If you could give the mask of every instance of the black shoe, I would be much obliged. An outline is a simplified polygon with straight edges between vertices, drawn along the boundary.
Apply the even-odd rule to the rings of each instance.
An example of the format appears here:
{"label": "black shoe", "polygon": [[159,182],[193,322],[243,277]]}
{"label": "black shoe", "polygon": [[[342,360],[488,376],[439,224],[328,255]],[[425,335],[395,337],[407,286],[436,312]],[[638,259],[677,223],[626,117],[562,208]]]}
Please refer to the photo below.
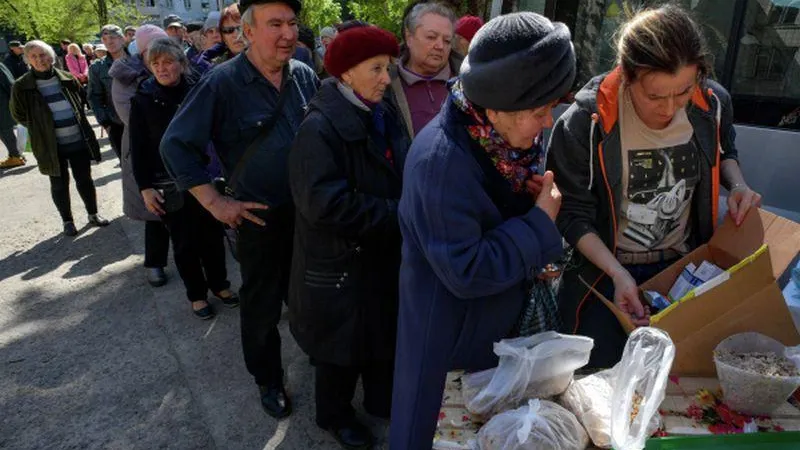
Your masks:
{"label": "black shoe", "polygon": [[276,386],[259,386],[261,405],[265,412],[269,415],[277,419],[281,419],[289,416],[292,411],[291,402],[282,385],[278,385]]}
{"label": "black shoe", "polygon": [[369,449],[373,445],[374,439],[373,435],[367,427],[355,420],[345,426],[328,428],[328,431],[343,448],[350,450],[362,450]]}
{"label": "black shoe", "polygon": [[198,318],[202,320],[207,320],[211,319],[216,316],[214,309],[209,303],[207,306],[198,310],[193,310],[193,314]]}
{"label": "black shoe", "polygon": [[78,235],[78,232],[73,222],[69,221],[71,222],[64,222],[63,228],[63,232],[65,236],[73,237]]}
{"label": "black shoe", "polygon": [[88,216],[88,223],[93,226],[100,227],[104,227],[109,225],[109,221],[103,218],[97,214],[93,214]]}
{"label": "black shoe", "polygon": [[146,268],[147,276],[147,280],[150,285],[154,287],[159,287],[164,286],[167,282],[167,278],[163,268],[156,267],[158,268]]}
{"label": "black shoe", "polygon": [[239,297],[235,292],[228,290],[230,294],[225,297],[221,296],[222,292],[214,293],[214,296],[218,298],[223,304],[225,306],[229,308],[234,308],[238,307],[240,302]]}

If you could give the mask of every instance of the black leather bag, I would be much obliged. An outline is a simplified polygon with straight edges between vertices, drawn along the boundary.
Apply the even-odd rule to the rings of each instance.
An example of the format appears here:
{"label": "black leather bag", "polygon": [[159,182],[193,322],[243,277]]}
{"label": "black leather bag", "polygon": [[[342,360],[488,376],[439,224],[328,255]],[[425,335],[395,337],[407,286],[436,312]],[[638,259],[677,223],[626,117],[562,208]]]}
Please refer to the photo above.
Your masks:
{"label": "black leather bag", "polygon": [[184,197],[185,193],[179,189],[176,183],[172,182],[155,183],[154,187],[162,197],[164,201],[161,206],[166,213],[172,213],[180,210],[184,205]]}
{"label": "black leather bag", "polygon": [[262,126],[256,137],[251,141],[242,157],[235,167],[230,177],[226,179],[221,177],[216,178],[211,182],[215,189],[222,195],[232,197],[234,196],[236,183],[247,162],[254,154],[262,140],[266,138],[272,130],[280,116],[288,94],[289,86],[293,82],[288,64],[284,67],[283,80],[278,100],[272,115]]}

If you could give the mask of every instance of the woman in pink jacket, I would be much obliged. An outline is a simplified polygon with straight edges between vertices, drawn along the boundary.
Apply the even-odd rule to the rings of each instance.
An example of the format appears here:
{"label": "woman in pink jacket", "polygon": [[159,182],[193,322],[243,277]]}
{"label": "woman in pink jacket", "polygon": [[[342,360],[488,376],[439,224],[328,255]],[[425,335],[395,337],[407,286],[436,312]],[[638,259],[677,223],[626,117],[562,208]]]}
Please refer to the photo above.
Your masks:
{"label": "woman in pink jacket", "polygon": [[68,46],[68,53],[65,57],[67,67],[70,73],[77,78],[81,85],[85,85],[88,81],[88,68],[89,66],[86,58],[82,53],[79,46],[74,43]]}

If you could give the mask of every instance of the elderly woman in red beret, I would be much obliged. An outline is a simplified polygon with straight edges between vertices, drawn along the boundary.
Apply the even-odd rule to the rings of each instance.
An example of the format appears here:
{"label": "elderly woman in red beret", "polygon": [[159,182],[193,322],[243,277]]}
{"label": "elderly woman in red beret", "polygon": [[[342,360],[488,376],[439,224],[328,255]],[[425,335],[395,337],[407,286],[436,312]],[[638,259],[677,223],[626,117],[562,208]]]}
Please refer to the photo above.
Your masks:
{"label": "elderly woman in red beret", "polygon": [[326,51],[325,68],[332,78],[326,80],[310,104],[289,157],[290,183],[296,209],[295,241],[289,300],[291,330],[298,343],[311,358],[316,370],[315,392],[317,425],[328,430],[344,448],[368,448],[374,439],[367,428],[356,420],[351,403],[359,375],[362,380],[366,413],[388,419],[391,410],[392,382],[398,302],[398,280],[401,240],[397,216],[404,161],[410,142],[395,110],[382,100],[390,81],[389,66],[398,53],[398,43],[391,33],[373,26],[356,26],[338,34]]}

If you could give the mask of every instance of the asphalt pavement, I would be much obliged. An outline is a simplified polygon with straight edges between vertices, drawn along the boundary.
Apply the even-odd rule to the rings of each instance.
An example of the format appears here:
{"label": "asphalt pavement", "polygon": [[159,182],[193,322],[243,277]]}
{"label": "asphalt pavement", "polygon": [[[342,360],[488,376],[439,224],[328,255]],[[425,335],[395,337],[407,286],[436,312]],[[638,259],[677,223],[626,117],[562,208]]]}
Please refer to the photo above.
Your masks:
{"label": "asphalt pavement", "polygon": [[[262,412],[256,387],[245,367],[240,347],[239,310],[224,308],[218,300],[211,300],[219,315],[209,322],[194,318],[170,255],[169,284],[155,289],[146,282],[143,269],[144,225],[123,217],[121,177],[118,160],[103,137],[103,162],[91,167],[97,188],[100,214],[112,221],[107,228],[87,228],[83,204],[71,183],[73,212],[80,234],[73,239],[62,236],[60,219],[52,202],[47,178],[39,173],[32,155],[27,153],[28,165],[0,173],[0,366],[0,449],[158,449],[272,449],[303,450],[340,448],[332,438],[314,424],[313,373],[307,358],[290,336],[285,311],[280,326],[287,389],[294,405],[294,414],[280,422]],[[360,396],[353,402],[361,417],[379,437],[378,449],[386,448],[387,423],[364,415]],[[240,286],[238,265],[229,255],[228,270],[234,289]],[[0,143],[0,158],[5,159],[7,153]]]}

